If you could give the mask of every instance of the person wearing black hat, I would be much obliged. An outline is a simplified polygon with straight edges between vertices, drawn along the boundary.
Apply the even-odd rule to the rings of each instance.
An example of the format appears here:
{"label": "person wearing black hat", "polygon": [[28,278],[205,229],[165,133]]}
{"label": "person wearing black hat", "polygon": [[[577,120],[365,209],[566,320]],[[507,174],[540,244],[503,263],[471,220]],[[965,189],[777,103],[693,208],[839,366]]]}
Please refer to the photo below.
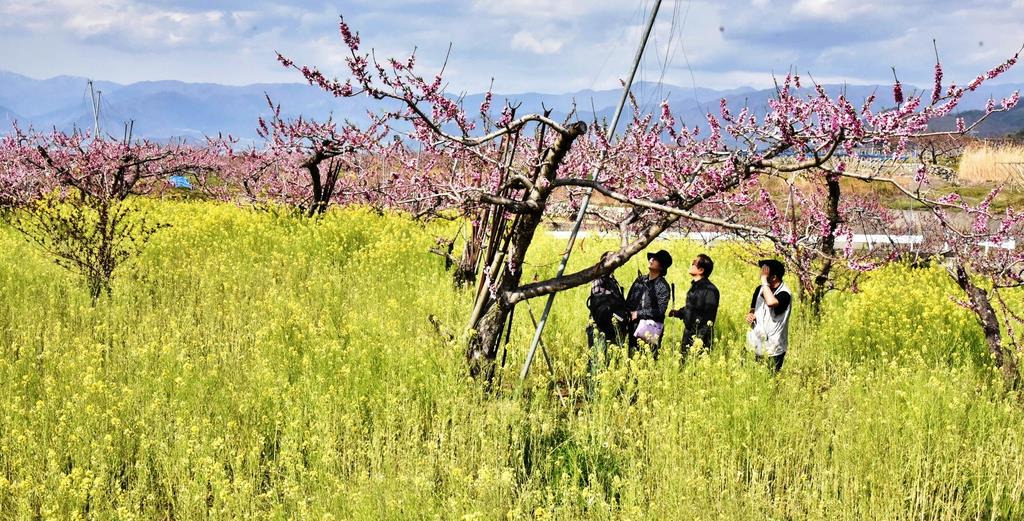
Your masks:
{"label": "person wearing black hat", "polygon": [[776,259],[766,259],[758,262],[761,269],[761,283],[754,291],[749,312],[745,318],[751,327],[747,334],[747,345],[754,353],[757,360],[766,362],[773,372],[777,372],[781,369],[788,346],[788,324],[792,306],[792,292],[782,281],[785,271],[785,265]]}
{"label": "person wearing black hat", "polygon": [[707,254],[699,254],[692,262],[688,272],[692,278],[691,288],[687,291],[685,306],[677,310],[670,311],[668,315],[682,319],[684,323],[684,331],[681,347],[681,358],[684,363],[696,338],[701,341],[703,349],[710,350],[712,346],[713,336],[713,326],[716,320],[720,296],[718,288],[709,280],[714,268],[713,260]]}
{"label": "person wearing black hat", "polygon": [[643,340],[651,347],[653,356],[657,358],[661,338],[664,328],[664,321],[671,294],[671,289],[665,278],[672,261],[671,255],[665,249],[654,253],[648,253],[648,275],[640,274],[632,285],[627,296],[627,308],[630,312],[631,323],[629,343],[631,355],[639,340]]}

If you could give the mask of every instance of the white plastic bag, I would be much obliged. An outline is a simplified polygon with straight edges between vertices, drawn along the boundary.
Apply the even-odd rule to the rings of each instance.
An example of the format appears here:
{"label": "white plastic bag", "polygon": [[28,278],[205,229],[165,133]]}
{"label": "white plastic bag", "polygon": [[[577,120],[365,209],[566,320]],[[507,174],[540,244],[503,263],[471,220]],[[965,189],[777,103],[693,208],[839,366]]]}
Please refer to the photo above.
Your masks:
{"label": "white plastic bag", "polygon": [[638,322],[634,335],[637,339],[642,340],[651,345],[658,345],[660,341],[664,328],[664,324],[650,319],[643,319]]}

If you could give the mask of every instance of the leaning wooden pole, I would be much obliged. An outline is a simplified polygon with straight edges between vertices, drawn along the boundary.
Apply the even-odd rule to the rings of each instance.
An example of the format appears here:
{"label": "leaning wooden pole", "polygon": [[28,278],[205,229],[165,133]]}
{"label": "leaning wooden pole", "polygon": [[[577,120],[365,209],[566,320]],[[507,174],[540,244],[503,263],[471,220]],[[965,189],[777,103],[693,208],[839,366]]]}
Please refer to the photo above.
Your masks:
{"label": "leaning wooden pole", "polygon": [[[629,96],[630,90],[662,2],[662,0],[656,0],[651,12],[628,78],[623,89],[623,93],[611,123],[606,132],[606,140],[610,142],[615,132],[616,127]],[[581,205],[555,277],[561,277],[564,272],[576,238],[583,222],[592,194],[592,188],[588,188]],[[527,376],[538,346],[552,306],[556,293],[552,293],[548,297],[546,304],[536,328],[521,374],[521,381],[525,380]],[[596,180],[600,174],[604,164],[604,156],[591,176],[591,180]]]}

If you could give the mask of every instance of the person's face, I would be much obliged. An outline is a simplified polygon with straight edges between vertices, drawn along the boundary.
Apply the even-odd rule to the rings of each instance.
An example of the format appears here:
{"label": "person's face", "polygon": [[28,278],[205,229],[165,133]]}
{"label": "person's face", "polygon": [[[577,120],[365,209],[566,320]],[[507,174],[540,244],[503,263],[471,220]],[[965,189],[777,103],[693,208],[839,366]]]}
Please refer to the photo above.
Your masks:
{"label": "person's face", "polygon": [[662,269],[661,264],[656,258],[653,257],[649,259],[649,270],[656,270],[658,274],[662,273]]}
{"label": "person's face", "polygon": [[771,274],[768,266],[761,266],[761,276],[767,278],[768,282],[773,285],[777,283],[778,277]]}
{"label": "person's face", "polygon": [[699,267],[698,266],[700,258],[695,258],[692,262],[689,269],[689,274],[692,276],[704,276],[704,269]]}

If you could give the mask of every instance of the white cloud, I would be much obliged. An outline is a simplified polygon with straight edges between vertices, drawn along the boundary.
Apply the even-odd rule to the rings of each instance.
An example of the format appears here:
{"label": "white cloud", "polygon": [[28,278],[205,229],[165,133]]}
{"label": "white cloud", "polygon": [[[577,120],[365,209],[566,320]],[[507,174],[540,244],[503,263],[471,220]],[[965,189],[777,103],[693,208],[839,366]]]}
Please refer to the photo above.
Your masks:
{"label": "white cloud", "polygon": [[36,2],[0,2],[0,27],[38,32],[59,33],[77,40],[100,44],[114,49],[152,51],[164,49],[197,48],[220,45],[240,40],[261,21],[291,19],[303,24],[305,12],[278,8],[269,13],[250,10],[189,9],[146,4],[133,0],[43,0]]}
{"label": "white cloud", "polygon": [[122,9],[97,9],[80,11],[63,21],[63,27],[81,39],[94,40],[122,41],[133,47],[150,48],[194,46],[221,43],[230,38],[230,30],[223,12],[209,11],[194,13],[140,8],[132,6],[122,6]]}
{"label": "white cloud", "polygon": [[808,18],[835,21],[840,22],[875,11],[876,7],[869,2],[858,0],[798,0],[793,6],[791,10],[793,14]]}
{"label": "white cloud", "polygon": [[[273,51],[279,51],[301,63],[321,66],[326,74],[343,74],[346,51],[337,39],[338,8],[363,38],[364,49],[375,48],[379,57],[403,57],[415,47],[424,73],[439,70],[451,42],[454,46],[445,72],[451,90],[481,91],[494,79],[498,92],[540,91],[564,92],[581,88],[615,88],[631,63],[651,2],[611,0],[348,0],[339,4],[310,0],[33,0],[0,0],[0,46],[8,50],[0,59],[0,68],[42,77],[70,73],[127,81],[170,78],[235,84],[254,81],[298,81],[298,77],[275,63]],[[1024,20],[1024,0],[909,0],[883,3],[877,0],[670,0],[664,2],[639,77],[684,86],[730,87],[744,84],[771,85],[771,71],[782,73],[792,67],[821,81],[891,80],[890,66],[896,66],[903,83],[929,84],[933,63],[932,38],[936,38],[948,79],[963,82],[1001,62],[1018,49]],[[1023,82],[1024,65],[1019,65],[999,81]]]}
{"label": "white cloud", "polygon": [[526,30],[522,30],[514,34],[511,41],[511,48],[519,50],[523,50],[537,54],[554,54],[559,52],[562,48],[565,42],[563,41],[551,38],[538,38]]}
{"label": "white cloud", "polygon": [[504,0],[499,1],[489,0],[474,0],[472,9],[487,13],[494,16],[512,18],[542,19],[544,20],[577,18],[606,11],[614,10],[621,5],[618,1],[610,0]]}
{"label": "white cloud", "polygon": [[318,67],[326,71],[337,70],[344,70],[346,66],[345,59],[350,56],[349,51],[342,45],[337,37],[332,36],[322,36],[311,42],[311,52],[305,53],[310,61]]}

